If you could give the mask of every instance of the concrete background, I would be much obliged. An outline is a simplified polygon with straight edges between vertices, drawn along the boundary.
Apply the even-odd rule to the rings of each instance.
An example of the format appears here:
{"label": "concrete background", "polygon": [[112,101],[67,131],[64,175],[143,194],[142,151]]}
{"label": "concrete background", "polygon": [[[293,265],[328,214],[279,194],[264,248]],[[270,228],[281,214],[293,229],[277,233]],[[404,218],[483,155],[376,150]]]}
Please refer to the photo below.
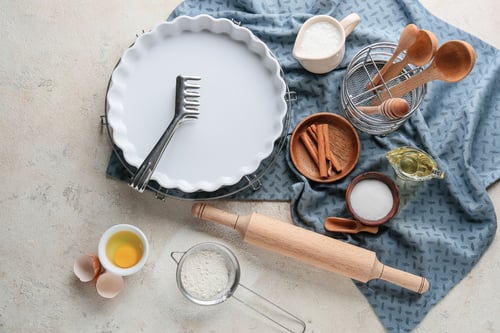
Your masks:
{"label": "concrete background", "polygon": [[[140,194],[128,188],[126,184],[105,178],[105,170],[111,149],[107,133],[101,129],[100,117],[104,112],[106,86],[113,67],[123,52],[143,30],[147,31],[166,18],[180,0],[35,1],[31,0],[0,0],[0,103],[2,110],[0,121],[0,224],[0,332],[280,332],[233,299],[215,307],[201,307],[190,303],[181,296],[175,283],[175,264],[170,257],[170,251],[182,251],[199,242],[213,240],[226,244],[237,254],[242,268],[241,282],[280,304],[307,322],[309,332],[384,332],[383,328],[366,301],[349,279],[294,262],[269,252],[245,245],[236,233],[218,226],[194,220],[190,215],[191,203],[171,199],[161,202],[149,194]],[[500,287],[495,281],[500,278],[499,237],[471,273],[429,314],[415,332],[500,332]],[[73,260],[82,252],[95,252],[100,235],[110,226],[119,223],[132,223],[142,228],[152,243],[150,259],[142,271],[125,279],[126,290],[115,299],[106,300],[98,296],[92,283],[80,283],[72,273]],[[423,4],[438,17],[479,37],[500,48],[500,2],[493,0],[422,0]],[[234,202],[219,201],[216,206],[243,214],[256,211],[290,222],[288,203]],[[500,185],[496,184],[488,190],[499,213],[500,206]]]}

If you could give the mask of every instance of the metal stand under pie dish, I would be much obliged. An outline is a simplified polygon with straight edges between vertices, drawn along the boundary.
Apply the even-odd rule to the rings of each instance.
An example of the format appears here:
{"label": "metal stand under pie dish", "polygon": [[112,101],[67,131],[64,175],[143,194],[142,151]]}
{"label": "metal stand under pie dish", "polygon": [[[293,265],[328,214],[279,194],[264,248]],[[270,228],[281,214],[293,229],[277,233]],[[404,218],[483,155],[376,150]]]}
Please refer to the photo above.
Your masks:
{"label": "metal stand under pie dish", "polygon": [[[271,153],[261,160],[257,167],[254,171],[244,175],[235,183],[221,186],[213,191],[198,190],[194,191],[184,191],[175,187],[162,186],[157,180],[152,180],[147,184],[147,189],[155,193],[157,198],[162,199],[169,197],[191,200],[207,200],[227,197],[247,189],[255,191],[259,189],[261,185],[260,180],[268,171],[276,161],[286,144],[291,121],[291,103],[295,98],[295,94],[289,90],[288,86],[285,81],[284,74],[276,58],[269,49],[269,55],[278,65],[279,77],[284,83],[284,92],[282,97],[285,108],[284,116],[280,119],[281,125],[281,133],[273,142]],[[110,141],[112,145],[113,153],[123,168],[122,178],[128,178],[123,180],[128,181],[134,174],[137,168],[129,163],[124,154],[123,150],[113,137],[114,130],[110,123],[109,115],[110,111],[109,95],[112,84],[113,74],[112,74],[109,80],[106,93],[105,110],[105,115],[101,115],[101,125],[106,128]],[[119,67],[123,60],[123,55],[115,66],[113,72]],[[204,161],[199,160],[199,168],[203,168]],[[130,46],[128,51],[138,42],[136,41]],[[232,24],[238,24],[233,21]]]}

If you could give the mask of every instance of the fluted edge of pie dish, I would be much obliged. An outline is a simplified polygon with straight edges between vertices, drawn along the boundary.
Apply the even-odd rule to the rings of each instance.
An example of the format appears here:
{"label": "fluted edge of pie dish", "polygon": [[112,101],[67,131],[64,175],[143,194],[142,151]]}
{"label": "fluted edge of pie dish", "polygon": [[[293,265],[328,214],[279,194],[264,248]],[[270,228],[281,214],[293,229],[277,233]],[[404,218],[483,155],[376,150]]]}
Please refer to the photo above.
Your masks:
{"label": "fluted edge of pie dish", "polygon": [[185,179],[173,179],[164,173],[154,172],[151,179],[157,181],[163,188],[176,188],[184,192],[189,193],[200,191],[212,192],[222,187],[236,184],[245,176],[251,174],[257,170],[261,162],[273,152],[275,142],[283,132],[283,124],[288,108],[285,99],[286,85],[281,75],[281,67],[267,46],[248,29],[237,25],[225,18],[216,18],[204,14],[192,17],[188,16],[180,16],[171,21],[163,22],[159,24],[149,32],[145,33],[138,37],[133,45],[125,51],[111,77],[107,98],[107,121],[112,130],[113,142],[122,150],[125,161],[132,166],[139,167],[143,160],[137,154],[135,146],[128,139],[126,126],[122,119],[125,111],[121,100],[124,96],[125,88],[123,81],[132,69],[133,59],[149,48],[155,45],[158,38],[177,34],[187,31],[191,32],[208,31],[218,34],[226,34],[234,40],[245,44],[250,51],[258,55],[262,63],[274,79],[273,86],[282,97],[278,104],[279,120],[273,127],[274,131],[263,149],[252,159],[250,163],[239,168],[234,175],[221,177],[212,181],[200,181],[193,183]]}

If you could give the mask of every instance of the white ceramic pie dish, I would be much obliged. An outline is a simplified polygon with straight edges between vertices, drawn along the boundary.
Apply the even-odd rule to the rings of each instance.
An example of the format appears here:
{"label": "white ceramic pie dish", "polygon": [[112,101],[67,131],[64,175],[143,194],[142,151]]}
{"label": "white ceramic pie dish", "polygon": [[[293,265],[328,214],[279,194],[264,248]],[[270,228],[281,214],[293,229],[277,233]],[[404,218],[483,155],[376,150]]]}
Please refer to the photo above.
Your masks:
{"label": "white ceramic pie dish", "polygon": [[283,121],[287,112],[285,97],[286,85],[281,75],[280,66],[264,43],[254,36],[250,30],[239,26],[226,19],[217,19],[207,15],[200,15],[195,17],[181,16],[172,21],[159,24],[152,31],[139,36],[134,44],[126,50],[112,75],[107,96],[107,121],[112,130],[113,142],[122,150],[126,163],[138,168],[174,116],[175,79],[178,74],[201,76],[200,116],[198,120],[186,123],[178,129],[164,153],[152,178],[165,188],[177,188],[184,192],[206,191],[211,192],[224,186],[236,184],[242,177],[256,171],[261,161],[272,153],[275,141],[279,138],[283,130]]}

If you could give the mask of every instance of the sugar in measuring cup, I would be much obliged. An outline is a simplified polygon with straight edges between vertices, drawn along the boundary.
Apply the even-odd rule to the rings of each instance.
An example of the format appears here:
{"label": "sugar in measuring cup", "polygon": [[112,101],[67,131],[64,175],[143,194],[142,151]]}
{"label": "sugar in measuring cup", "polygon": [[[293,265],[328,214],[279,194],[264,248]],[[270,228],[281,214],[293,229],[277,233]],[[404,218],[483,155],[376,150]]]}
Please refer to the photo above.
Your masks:
{"label": "sugar in measuring cup", "polygon": [[317,15],[310,18],[303,24],[298,33],[293,49],[293,55],[305,69],[313,73],[320,74],[326,73],[336,68],[341,62],[344,56],[345,50],[345,39],[354,29],[360,23],[360,18],[356,13],[352,13],[340,21],[328,15]]}

